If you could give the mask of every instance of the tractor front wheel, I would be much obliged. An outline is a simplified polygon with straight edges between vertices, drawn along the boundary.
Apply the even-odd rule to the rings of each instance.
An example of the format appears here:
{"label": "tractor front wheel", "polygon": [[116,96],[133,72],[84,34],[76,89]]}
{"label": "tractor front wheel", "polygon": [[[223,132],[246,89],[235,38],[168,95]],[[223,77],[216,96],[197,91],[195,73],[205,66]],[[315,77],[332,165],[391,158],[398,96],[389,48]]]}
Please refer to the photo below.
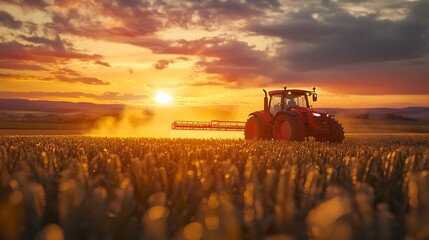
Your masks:
{"label": "tractor front wheel", "polygon": [[330,141],[328,142],[335,143],[342,143],[345,137],[344,134],[344,130],[342,126],[337,120],[333,119],[329,119],[329,127],[330,133],[328,134],[319,135],[315,136],[315,140],[321,142]]}
{"label": "tractor front wheel", "polygon": [[303,141],[305,137],[305,132],[304,127],[302,123],[297,116],[283,115],[281,115],[275,120],[273,130],[273,136],[275,140],[294,141]]}
{"label": "tractor front wheel", "polygon": [[333,119],[331,119],[329,123],[330,135],[329,133],[328,140],[329,142],[342,143],[345,137],[344,134],[344,130],[342,126],[337,120]]}
{"label": "tractor front wheel", "polygon": [[245,133],[244,133],[246,141],[247,140],[254,140],[263,139],[264,137],[264,130],[260,122],[257,118],[256,116],[251,116],[247,121],[245,127]]}

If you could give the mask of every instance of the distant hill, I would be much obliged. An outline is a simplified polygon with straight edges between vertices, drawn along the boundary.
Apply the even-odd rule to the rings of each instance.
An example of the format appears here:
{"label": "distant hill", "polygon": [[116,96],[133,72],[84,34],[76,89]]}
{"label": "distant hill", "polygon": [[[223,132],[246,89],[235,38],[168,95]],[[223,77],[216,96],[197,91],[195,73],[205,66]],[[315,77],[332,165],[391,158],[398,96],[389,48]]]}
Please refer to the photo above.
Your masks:
{"label": "distant hill", "polygon": [[91,110],[117,110],[119,111],[124,109],[125,105],[121,104],[98,104],[83,102],[76,103],[60,101],[48,101],[38,100],[16,99],[0,99],[0,110],[7,110],[30,111],[34,111],[53,112],[57,113],[72,112],[81,112]]}

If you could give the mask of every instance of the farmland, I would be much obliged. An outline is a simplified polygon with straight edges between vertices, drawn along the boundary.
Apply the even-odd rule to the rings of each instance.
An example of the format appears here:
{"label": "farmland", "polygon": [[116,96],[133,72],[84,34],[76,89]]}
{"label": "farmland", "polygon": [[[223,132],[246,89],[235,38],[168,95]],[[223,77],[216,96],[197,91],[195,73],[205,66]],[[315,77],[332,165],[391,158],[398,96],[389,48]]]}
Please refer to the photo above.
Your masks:
{"label": "farmland", "polygon": [[0,239],[7,239],[61,239],[287,239],[427,239],[429,235],[429,134],[405,135],[349,135],[343,144],[336,144],[313,142],[294,142],[227,140],[132,138],[114,138],[67,136],[0,136]]}

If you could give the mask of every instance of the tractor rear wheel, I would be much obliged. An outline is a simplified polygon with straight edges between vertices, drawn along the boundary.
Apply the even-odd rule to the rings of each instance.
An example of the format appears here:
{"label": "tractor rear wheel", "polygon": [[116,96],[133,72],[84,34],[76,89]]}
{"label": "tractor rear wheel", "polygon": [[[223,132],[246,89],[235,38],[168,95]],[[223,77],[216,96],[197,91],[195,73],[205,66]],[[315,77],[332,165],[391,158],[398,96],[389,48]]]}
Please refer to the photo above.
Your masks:
{"label": "tractor rear wheel", "polygon": [[256,116],[251,116],[247,121],[245,127],[245,133],[244,131],[245,139],[248,140],[254,140],[263,139],[264,137],[265,136],[263,127],[259,120],[258,120]]}
{"label": "tractor rear wheel", "polygon": [[298,116],[282,115],[281,115],[275,120],[274,124],[273,133],[274,139],[278,140],[293,141],[303,141],[305,137],[305,132],[303,124],[299,119]]}

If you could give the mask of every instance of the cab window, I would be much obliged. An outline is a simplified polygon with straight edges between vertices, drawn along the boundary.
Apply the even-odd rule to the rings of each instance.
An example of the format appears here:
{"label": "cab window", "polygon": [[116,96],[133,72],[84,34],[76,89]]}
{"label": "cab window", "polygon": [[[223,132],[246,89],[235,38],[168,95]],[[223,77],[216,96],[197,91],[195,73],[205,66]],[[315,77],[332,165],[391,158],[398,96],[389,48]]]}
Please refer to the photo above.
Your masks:
{"label": "cab window", "polygon": [[306,108],[308,107],[307,102],[306,96],[304,95],[300,95],[290,94],[286,96],[284,100],[284,105],[286,109],[288,109],[293,106],[297,106]]}
{"label": "cab window", "polygon": [[277,112],[281,110],[281,95],[279,94],[277,95],[272,95],[271,97],[270,108],[269,110],[272,115],[275,116]]}

